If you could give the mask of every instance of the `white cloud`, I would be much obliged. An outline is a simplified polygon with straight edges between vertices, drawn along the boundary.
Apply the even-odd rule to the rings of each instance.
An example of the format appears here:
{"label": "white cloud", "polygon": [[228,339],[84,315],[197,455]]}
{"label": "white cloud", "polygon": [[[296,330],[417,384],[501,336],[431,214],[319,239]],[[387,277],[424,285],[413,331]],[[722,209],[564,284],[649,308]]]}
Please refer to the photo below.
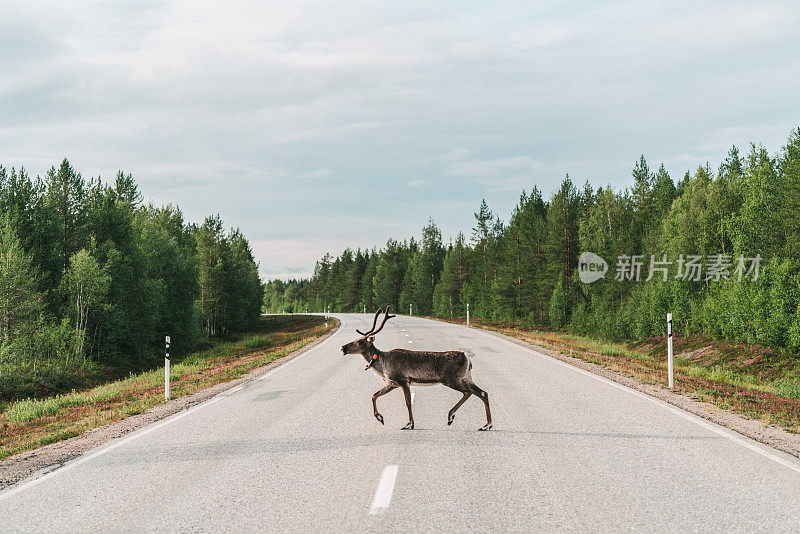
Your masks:
{"label": "white cloud", "polygon": [[457,161],[461,160],[469,154],[469,149],[458,147],[460,148],[455,148],[445,153],[429,159],[431,160],[449,162]]}
{"label": "white cloud", "polygon": [[331,175],[332,173],[331,168],[320,168],[307,173],[302,177],[304,178],[313,180],[323,178]]}
{"label": "white cloud", "polygon": [[462,206],[476,205],[485,194],[497,211],[512,206],[522,187],[551,191],[568,171],[576,182],[628,184],[632,164],[643,152],[651,162],[665,161],[675,175],[710,160],[715,167],[732,143],[746,149],[747,141],[764,142],[772,152],[781,146],[800,113],[796,90],[800,80],[800,9],[795,2],[678,3],[617,1],[565,7],[559,2],[448,5],[436,3],[312,2],[278,4],[247,0],[232,5],[205,0],[105,3],[75,2],[60,7],[51,3],[19,2],[4,7],[0,47],[3,81],[0,87],[0,163],[42,173],[66,155],[85,175],[111,177],[121,168],[134,174],[148,199],[179,204],[193,221],[215,212],[256,240],[290,236],[295,246],[259,249],[263,274],[308,270],[325,249],[315,237],[323,226],[338,251],[353,242],[381,245],[390,234],[403,238],[416,231],[411,226],[433,214],[443,227],[468,229],[473,214]]}
{"label": "white cloud", "polygon": [[511,157],[483,160],[463,160],[454,162],[447,166],[447,170],[450,174],[464,176],[493,176],[511,171],[525,171],[534,172],[538,170],[542,170],[547,167],[529,156],[515,156]]}

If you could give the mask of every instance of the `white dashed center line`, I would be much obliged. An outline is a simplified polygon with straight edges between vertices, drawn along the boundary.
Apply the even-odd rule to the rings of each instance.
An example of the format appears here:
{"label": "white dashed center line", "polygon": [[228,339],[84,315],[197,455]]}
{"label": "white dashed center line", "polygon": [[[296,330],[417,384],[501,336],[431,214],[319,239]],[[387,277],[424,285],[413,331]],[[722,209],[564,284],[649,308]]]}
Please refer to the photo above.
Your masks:
{"label": "white dashed center line", "polygon": [[377,487],[369,513],[375,514],[384,512],[389,506],[394,487],[399,465],[387,465],[383,471]]}

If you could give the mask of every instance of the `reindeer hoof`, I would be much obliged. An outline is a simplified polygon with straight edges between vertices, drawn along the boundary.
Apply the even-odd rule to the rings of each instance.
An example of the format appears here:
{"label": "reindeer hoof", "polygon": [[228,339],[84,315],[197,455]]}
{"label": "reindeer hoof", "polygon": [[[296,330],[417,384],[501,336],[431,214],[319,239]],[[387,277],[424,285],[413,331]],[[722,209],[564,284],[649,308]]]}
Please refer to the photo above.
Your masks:
{"label": "reindeer hoof", "polygon": [[374,414],[376,418],[381,424],[385,424],[384,421],[384,419],[382,415],[378,413],[377,413],[375,414]]}
{"label": "reindeer hoof", "polygon": [[414,429],[414,425],[411,421],[400,430],[412,430]]}
{"label": "reindeer hoof", "polygon": [[488,423],[482,427],[477,430],[482,431],[487,431],[491,429],[492,429],[493,425],[490,423]]}
{"label": "reindeer hoof", "polygon": [[452,414],[448,416],[447,426],[448,424],[448,426],[452,424],[454,420],[454,414]]}

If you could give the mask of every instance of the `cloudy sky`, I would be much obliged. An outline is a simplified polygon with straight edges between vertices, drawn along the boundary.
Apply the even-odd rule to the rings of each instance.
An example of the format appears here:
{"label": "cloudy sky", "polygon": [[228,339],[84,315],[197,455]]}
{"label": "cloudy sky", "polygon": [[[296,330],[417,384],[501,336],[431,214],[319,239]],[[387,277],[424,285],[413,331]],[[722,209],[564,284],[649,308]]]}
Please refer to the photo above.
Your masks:
{"label": "cloudy sky", "polygon": [[430,216],[441,226],[445,239],[470,229],[482,197],[506,220],[521,191],[536,184],[548,196],[568,172],[575,182],[627,187],[633,162],[643,153],[654,168],[662,161],[675,179],[708,160],[715,168],[730,146],[761,142],[775,153],[800,121],[800,5],[796,2],[570,2],[455,2],[146,2],[79,2],[41,4],[5,0],[0,7],[0,164],[41,174],[66,156],[83,175],[112,178],[119,168],[134,174],[146,198],[158,204],[177,203],[192,222],[214,212],[249,236],[264,278],[308,275],[320,255],[417,235]]}

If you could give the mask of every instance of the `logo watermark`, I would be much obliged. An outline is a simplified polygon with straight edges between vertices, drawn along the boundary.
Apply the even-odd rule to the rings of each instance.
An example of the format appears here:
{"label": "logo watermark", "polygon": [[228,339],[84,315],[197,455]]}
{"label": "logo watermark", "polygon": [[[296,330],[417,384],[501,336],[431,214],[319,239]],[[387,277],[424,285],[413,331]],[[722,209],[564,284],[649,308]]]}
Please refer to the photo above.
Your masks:
{"label": "logo watermark", "polygon": [[[714,254],[706,256],[681,254],[675,259],[669,259],[664,253],[660,258],[654,255],[649,256],[649,262],[645,262],[645,255],[619,255],[616,262],[615,281],[648,281],[657,276],[666,282],[672,275],[673,279],[687,281],[707,281],[714,282],[735,280],[740,281],[746,280],[756,281],[760,273],[761,256],[757,254],[753,257]],[[590,252],[583,252],[578,259],[578,272],[581,282],[588,284],[603,278],[608,270],[608,264],[602,257]]]}
{"label": "logo watermark", "polygon": [[591,283],[603,278],[608,270],[608,264],[602,257],[590,252],[583,252],[580,256],[578,262],[578,273],[580,278],[583,283]]}

